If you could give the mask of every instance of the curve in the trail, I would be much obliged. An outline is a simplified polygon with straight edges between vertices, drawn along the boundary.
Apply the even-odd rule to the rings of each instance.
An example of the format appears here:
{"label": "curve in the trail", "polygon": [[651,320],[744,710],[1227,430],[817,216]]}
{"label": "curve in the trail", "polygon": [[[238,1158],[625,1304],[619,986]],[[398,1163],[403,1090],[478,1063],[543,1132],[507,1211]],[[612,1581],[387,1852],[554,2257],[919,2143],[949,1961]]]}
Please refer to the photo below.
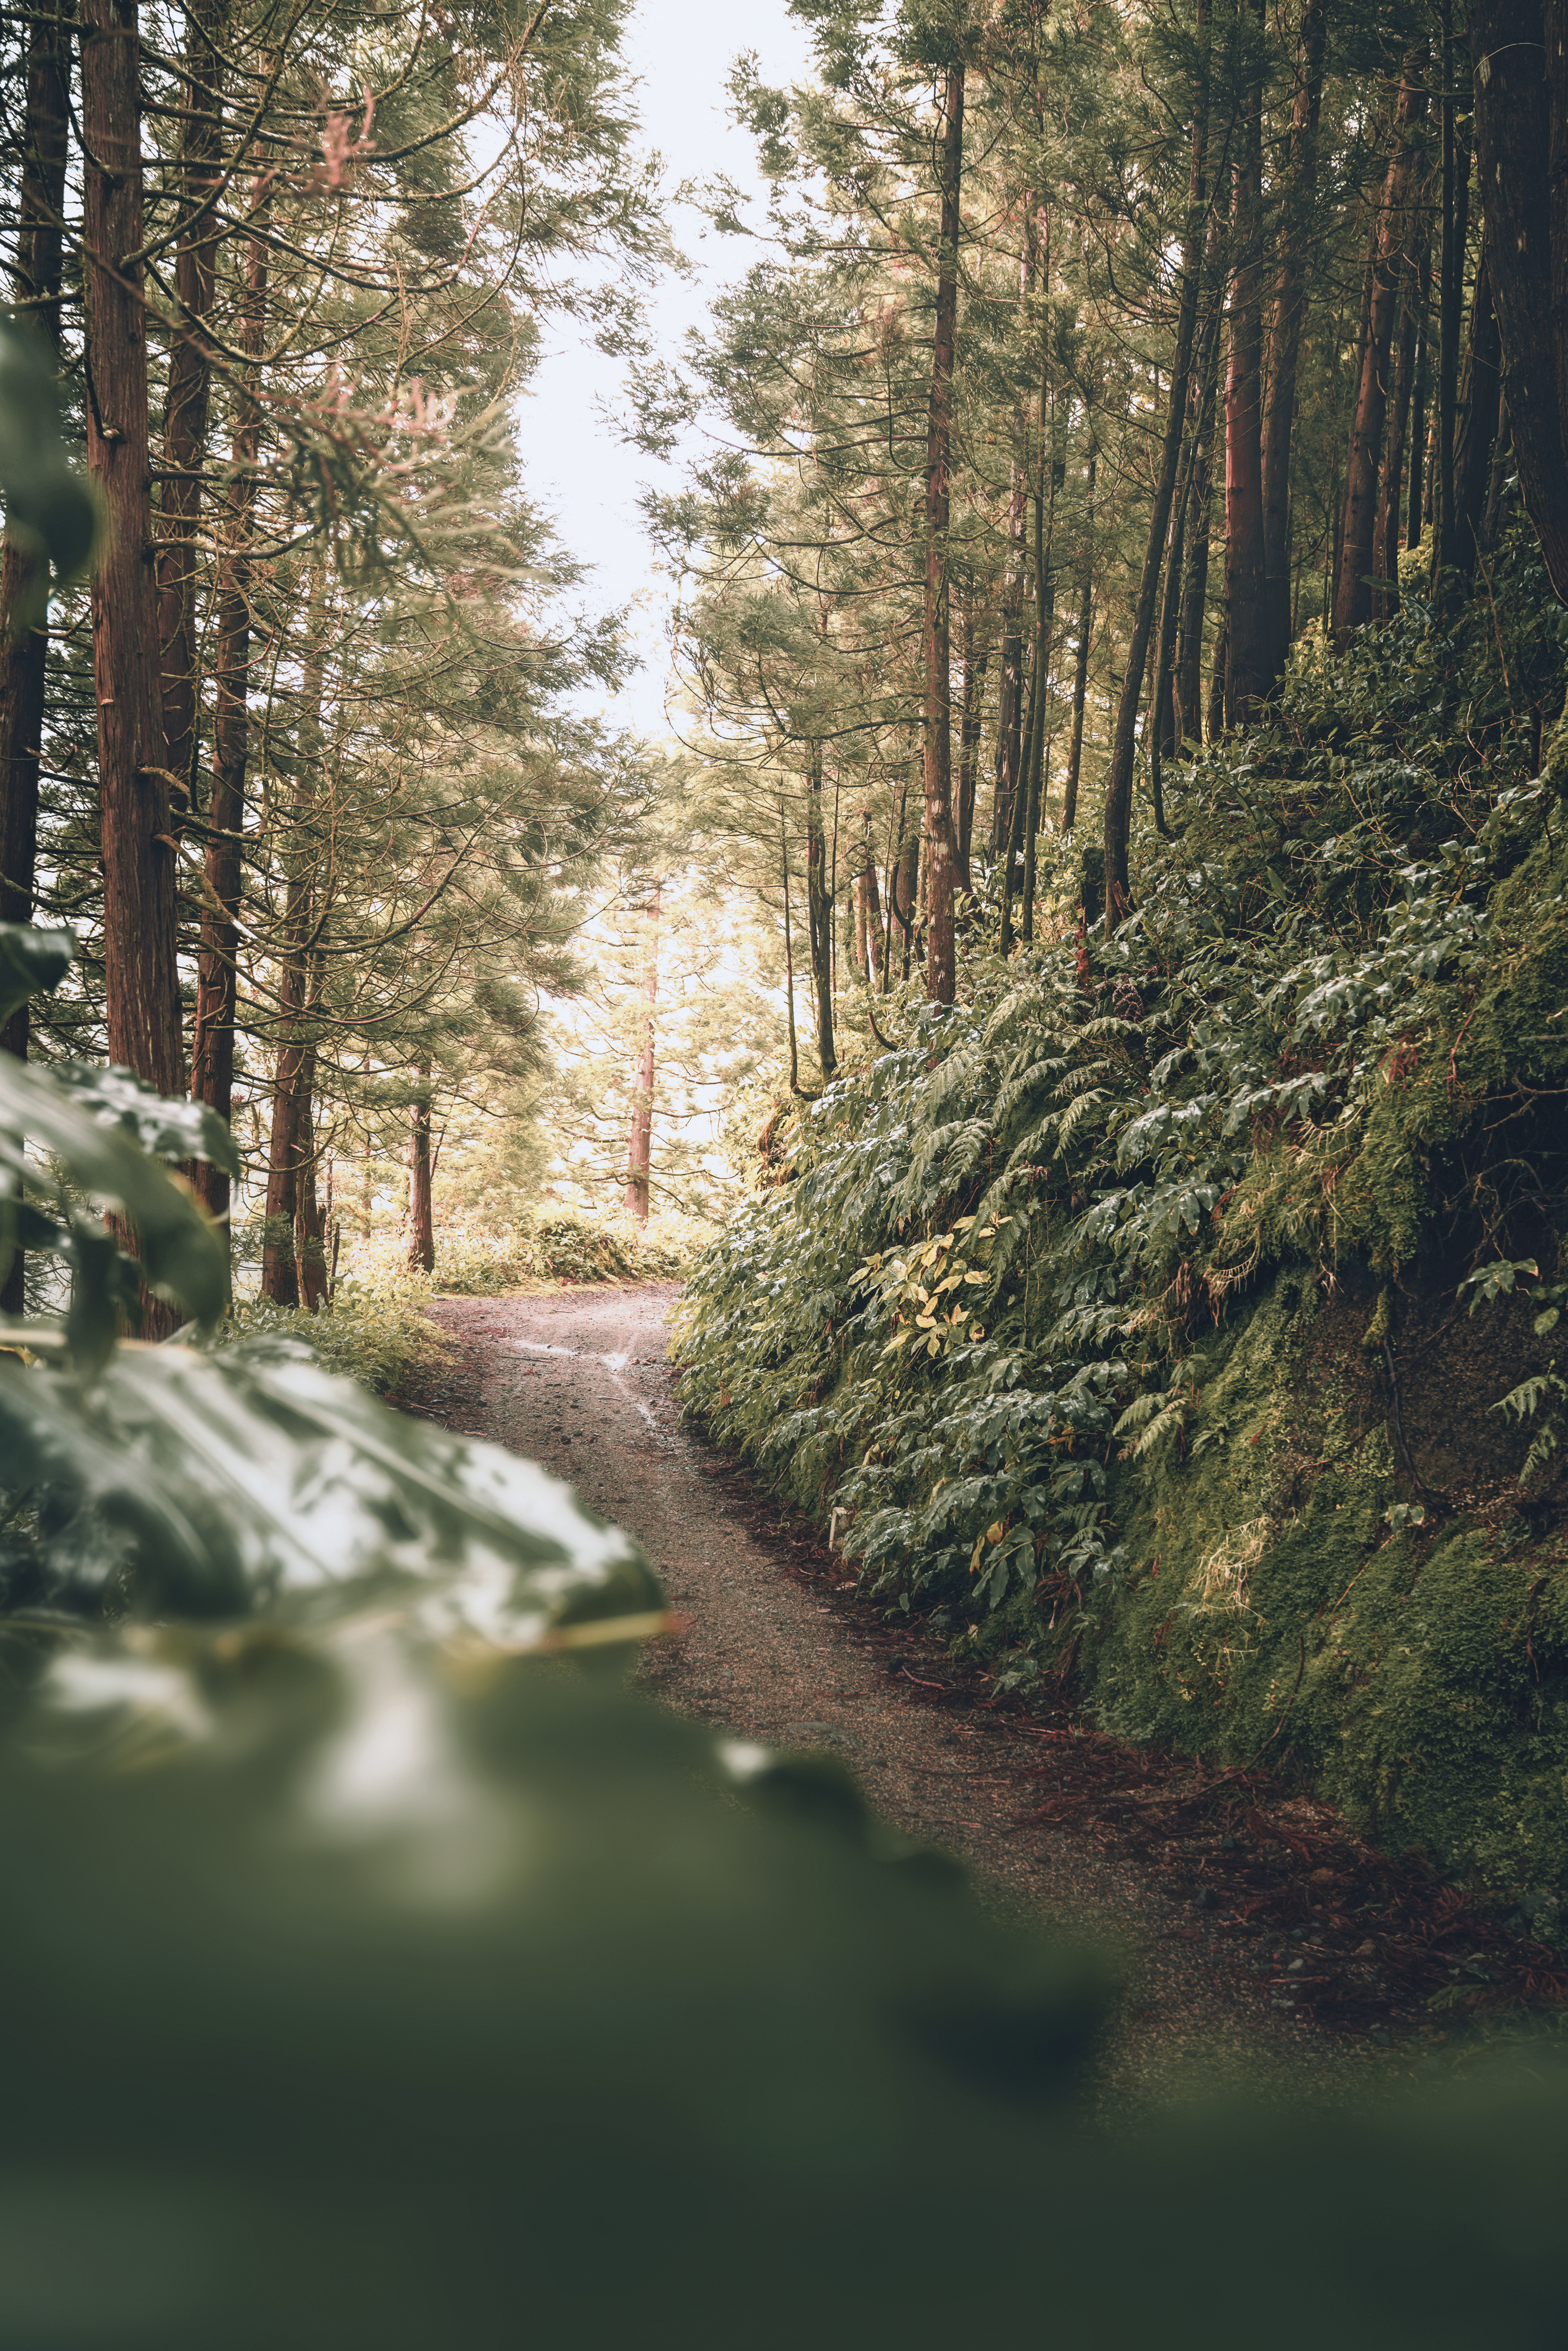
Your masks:
{"label": "curve in the trail", "polygon": [[642,1681],[666,1702],[743,1739],[834,1751],[855,1771],[874,1806],[901,1829],[959,1853],[999,1900],[1036,1908],[1116,1942],[1131,1967],[1134,1992],[1107,2074],[1118,2100],[1181,2065],[1267,2062],[1337,2081],[1345,2072],[1343,2046],[1279,2014],[1247,1955],[1220,1942],[1208,1921],[1134,1865],[1102,1855],[1090,1834],[1015,1825],[1030,1788],[1039,1786],[1042,1756],[1030,1728],[977,1707],[927,1704],[933,1654],[855,1601],[852,1583],[826,1549],[810,1544],[683,1426],[673,1392],[668,1320],[675,1287],[653,1284],[503,1299],[442,1301],[433,1311],[459,1349],[453,1386],[428,1410],[538,1461],[572,1484],[589,1509],[634,1533],[665,1583],[681,1628],[643,1653]]}

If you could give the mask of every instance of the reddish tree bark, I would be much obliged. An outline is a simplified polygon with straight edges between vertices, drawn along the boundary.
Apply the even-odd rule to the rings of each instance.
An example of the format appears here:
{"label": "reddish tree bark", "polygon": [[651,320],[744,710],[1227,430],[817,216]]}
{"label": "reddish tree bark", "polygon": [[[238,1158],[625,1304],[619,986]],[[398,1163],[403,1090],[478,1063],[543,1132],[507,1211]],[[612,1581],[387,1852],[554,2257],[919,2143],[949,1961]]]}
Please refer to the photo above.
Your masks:
{"label": "reddish tree bark", "polygon": [[[74,0],[64,0],[56,16],[36,15],[29,27],[23,160],[17,204],[13,303],[17,319],[31,324],[47,339],[57,359],[60,340],[61,231],[68,143],[68,98]],[[47,625],[23,624],[24,602],[35,590],[35,559],[7,539],[0,561],[0,921],[27,922],[34,912],[39,779],[47,646]],[[25,1305],[25,1258],[14,1249],[0,1291],[0,1312],[20,1313]],[[24,1003],[0,1029],[0,1049],[26,1060],[29,1037],[29,1008]]]}
{"label": "reddish tree bark", "polygon": [[1492,442],[1498,423],[1500,372],[1500,347],[1487,255],[1484,246],[1473,294],[1454,465],[1454,569],[1458,578],[1473,578],[1483,535]]}
{"label": "reddish tree bark", "polygon": [[416,1074],[423,1088],[410,1105],[410,1128],[407,1154],[409,1172],[408,1261],[412,1270],[433,1273],[435,1262],[433,1206],[432,1104],[429,1088],[430,1064],[426,1058],[416,1063]]}
{"label": "reddish tree bark", "polygon": [[1154,625],[1163,556],[1178,473],[1199,296],[1204,217],[1207,207],[1207,143],[1208,97],[1208,62],[1206,0],[1199,0],[1197,19],[1199,51],[1194,80],[1188,202],[1169,405],[1113,737],[1104,805],[1105,923],[1107,934],[1124,918],[1130,903],[1128,849],[1137,720],[1150,640]]}
{"label": "reddish tree bark", "polygon": [[865,970],[869,984],[883,980],[884,963],[884,945],[877,870],[875,862],[871,815],[869,810],[862,811],[863,859],[857,879],[863,928]]}
{"label": "reddish tree bark", "polygon": [[1554,592],[1568,603],[1568,459],[1563,425],[1568,408],[1568,215],[1562,164],[1568,152],[1568,68],[1563,57],[1568,11],[1559,0],[1469,0],[1469,19],[1476,86],[1475,131],[1485,233],[1507,376],[1510,418],[1521,496],[1538,537]]}
{"label": "reddish tree bark", "polygon": [[[246,240],[237,344],[248,365],[235,386],[230,483],[222,520],[222,553],[218,582],[213,782],[209,806],[192,1073],[192,1092],[227,1119],[232,1109],[236,1001],[236,966],[249,728],[247,698],[251,638],[251,574],[261,413],[254,393],[265,341],[268,269],[267,238],[270,182],[263,178],[251,190],[251,216],[256,233]],[[230,1205],[230,1178],[222,1169],[199,1161],[193,1174],[198,1194],[215,1218],[226,1220]]]}
{"label": "reddish tree bark", "polygon": [[960,716],[958,799],[956,823],[956,885],[965,894],[973,889],[970,864],[984,681],[989,655],[989,641],[977,642],[977,633],[973,608],[967,608],[965,614],[962,635],[963,689]]}
{"label": "reddish tree bark", "polygon": [[216,183],[221,144],[221,40],[227,0],[201,0],[188,13],[180,168],[185,220],[177,252],[175,288],[183,318],[171,350],[163,432],[163,480],[160,505],[159,593],[160,671],[165,768],[183,784],[187,803],[193,800],[198,750],[195,545],[207,441],[212,364],[206,329],[215,286],[217,214],[208,202]]}
{"label": "reddish tree bark", "polygon": [[315,1130],[314,1102],[317,1049],[313,1042],[304,1050],[296,1089],[293,1144],[296,1170],[296,1237],[300,1301],[314,1314],[329,1297],[329,1280],[325,1242],[327,1214],[319,1196],[317,1178],[319,1155]]}
{"label": "reddish tree bark", "polygon": [[655,1074],[655,1015],[658,987],[659,929],[662,914],[662,885],[655,883],[644,909],[648,930],[643,959],[643,996],[648,1008],[644,1018],[643,1040],[633,1083],[632,1104],[627,1151],[628,1176],[623,1205],[640,1225],[646,1225],[650,1212],[652,1121]]}
{"label": "reddish tree bark", "polygon": [[91,590],[104,897],[103,936],[109,1054],[166,1094],[183,1090],[183,1055],[176,949],[174,867],[159,693],[157,614],[149,453],[147,321],[142,288],[143,211],[139,84],[140,41],[136,0],[84,0],[80,89],[84,145],[83,244],[87,319],[87,460],[106,509],[107,542]]}
{"label": "reddish tree bark", "polygon": [[[1092,615],[1092,568],[1086,565],[1082,589],[1078,619],[1071,740],[1061,827],[1064,836],[1071,834],[1074,824],[1081,771]],[[1092,496],[1095,460],[1092,455],[1089,470],[1091,517],[1092,512]]]}
{"label": "reddish tree bark", "polygon": [[[1226,595],[1227,628],[1226,716],[1229,724],[1245,723],[1274,684],[1272,636],[1268,616],[1262,475],[1262,297],[1264,272],[1262,247],[1262,64],[1260,47],[1251,52],[1243,102],[1239,159],[1234,168],[1232,225],[1236,265],[1231,302],[1225,402],[1226,446]],[[1264,0],[1253,0],[1260,36]]]}
{"label": "reddish tree bark", "polygon": [[940,239],[925,468],[925,827],[927,860],[926,992],[931,1000],[950,1005],[956,995],[954,908],[956,851],[951,799],[950,648],[947,547],[950,519],[951,408],[956,342],[963,123],[966,68],[960,61],[947,67],[945,78],[939,167],[941,193]]}
{"label": "reddish tree bark", "polygon": [[1329,13],[1327,0],[1304,0],[1300,24],[1297,68],[1278,266],[1269,345],[1269,385],[1261,457],[1265,592],[1264,653],[1271,682],[1282,675],[1291,632],[1290,578],[1291,455],[1296,411],[1299,362],[1308,300],[1308,266],[1317,180],[1318,137],[1323,84]]}
{"label": "reddish tree bark", "polygon": [[1419,267],[1407,253],[1403,260],[1399,333],[1394,354],[1392,402],[1381,485],[1374,557],[1377,570],[1388,584],[1375,599],[1375,608],[1383,618],[1392,617],[1399,609],[1398,559],[1402,540],[1402,515],[1408,430],[1416,361]]}
{"label": "reddish tree bark", "polygon": [[831,908],[829,890],[826,829],[824,824],[821,750],[818,743],[812,746],[808,778],[806,837],[809,937],[816,1017],[819,1065],[824,1081],[831,1078],[836,1069],[832,1011]]}
{"label": "reddish tree bark", "polygon": [[1334,644],[1343,651],[1353,630],[1371,618],[1372,594],[1368,577],[1374,567],[1377,510],[1377,478],[1385,417],[1390,351],[1397,310],[1400,279],[1399,256],[1408,237],[1410,208],[1419,158],[1416,133],[1425,117],[1427,104],[1427,58],[1424,44],[1407,54],[1395,115],[1390,156],[1378,214],[1368,330],[1356,400],[1333,615]]}
{"label": "reddish tree bark", "polygon": [[297,737],[297,774],[291,836],[287,842],[285,905],[277,952],[280,978],[260,1293],[278,1305],[292,1308],[300,1304],[297,1229],[300,1201],[300,1168],[312,1154],[308,1074],[314,1058],[308,1018],[315,921],[317,853],[312,820],[321,762],[321,711],[325,682],[328,601],[324,569],[317,569],[310,594]]}

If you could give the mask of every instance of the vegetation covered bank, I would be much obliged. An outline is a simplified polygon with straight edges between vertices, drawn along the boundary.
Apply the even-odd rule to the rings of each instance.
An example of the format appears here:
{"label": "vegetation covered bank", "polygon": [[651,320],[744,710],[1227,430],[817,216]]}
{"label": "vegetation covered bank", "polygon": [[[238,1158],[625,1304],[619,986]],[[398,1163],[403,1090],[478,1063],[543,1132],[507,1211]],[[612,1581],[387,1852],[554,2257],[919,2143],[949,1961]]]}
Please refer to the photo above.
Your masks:
{"label": "vegetation covered bank", "polygon": [[876,1590],[995,1660],[1004,1688],[1056,1678],[1125,1736],[1293,1766],[1381,1838],[1536,1895],[1568,1878],[1568,1800],[1561,1761],[1568,1678],[1568,1574],[1558,1521],[1568,986],[1568,746],[1559,740],[1537,776],[1529,715],[1510,721],[1504,678],[1556,674],[1561,627],[1524,529],[1499,562],[1495,631],[1484,606],[1446,626],[1417,601],[1338,660],[1304,643],[1268,723],[1207,748],[1186,770],[1177,840],[1142,840],[1136,913],[1104,937],[1089,867],[1047,877],[1050,943],[1001,962],[976,931],[958,1005],[907,1004],[899,1048],[853,1070],[798,1112],[787,1180],[762,1192],[705,1260],[688,1295],[684,1394],[716,1433],[826,1516]]}

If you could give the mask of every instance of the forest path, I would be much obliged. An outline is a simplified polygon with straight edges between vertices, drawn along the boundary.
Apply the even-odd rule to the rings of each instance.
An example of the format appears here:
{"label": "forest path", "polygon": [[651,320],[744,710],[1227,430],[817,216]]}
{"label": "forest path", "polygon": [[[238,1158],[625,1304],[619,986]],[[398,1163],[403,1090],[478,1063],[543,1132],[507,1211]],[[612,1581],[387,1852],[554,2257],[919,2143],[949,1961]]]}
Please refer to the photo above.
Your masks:
{"label": "forest path", "polygon": [[432,1315],[457,1343],[453,1363],[413,1404],[448,1426],[505,1445],[570,1481],[590,1510],[633,1532],[664,1583],[682,1628],[645,1649],[640,1681],[678,1711],[765,1744],[830,1750],[848,1762],[877,1811],[905,1832],[955,1851],[976,1871],[983,1898],[1050,1917],[1114,1945],[1132,1988],[1106,2062],[1105,2093],[1119,2106],[1200,2070],[1204,2081],[1243,2066],[1307,2077],[1333,2095],[1360,2082],[1375,2052],[1280,2012],[1278,1973],[1255,1945],[1225,1942],[1201,1909],[1132,1860],[1107,1856],[1084,1830],[1016,1826],[1050,1767],[1038,1728],[932,1686],[951,1674],[941,1653],[858,1600],[833,1554],[682,1424],[674,1397],[668,1316],[679,1286],[662,1284],[497,1299],[438,1301]]}

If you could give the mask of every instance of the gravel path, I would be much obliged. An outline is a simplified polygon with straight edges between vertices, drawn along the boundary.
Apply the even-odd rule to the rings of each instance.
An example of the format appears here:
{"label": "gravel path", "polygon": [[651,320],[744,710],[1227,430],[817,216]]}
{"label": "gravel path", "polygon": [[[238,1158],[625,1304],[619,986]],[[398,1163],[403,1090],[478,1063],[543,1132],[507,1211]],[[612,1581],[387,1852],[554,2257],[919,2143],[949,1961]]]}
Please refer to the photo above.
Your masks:
{"label": "gravel path", "polygon": [[674,1708],[765,1743],[831,1750],[851,1766],[877,1810],[905,1831],[952,1849],[971,1864],[988,1899],[1051,1915],[1114,1945],[1133,1987],[1106,2068],[1106,2092],[1118,2105],[1199,2073],[1264,2067],[1336,2095],[1362,2080],[1372,2053],[1278,2012],[1255,1948],[1225,1942],[1197,1907],[1082,1832],[1013,1825],[1040,1796],[1049,1760],[1037,1729],[931,1685],[951,1677],[940,1655],[858,1601],[840,1562],[682,1425],[674,1395],[667,1320],[676,1286],[649,1285],[495,1300],[447,1300],[433,1311],[458,1346],[450,1369],[414,1405],[452,1426],[508,1446],[570,1480],[591,1510],[633,1531],[665,1583],[683,1628],[645,1651],[641,1679]]}

